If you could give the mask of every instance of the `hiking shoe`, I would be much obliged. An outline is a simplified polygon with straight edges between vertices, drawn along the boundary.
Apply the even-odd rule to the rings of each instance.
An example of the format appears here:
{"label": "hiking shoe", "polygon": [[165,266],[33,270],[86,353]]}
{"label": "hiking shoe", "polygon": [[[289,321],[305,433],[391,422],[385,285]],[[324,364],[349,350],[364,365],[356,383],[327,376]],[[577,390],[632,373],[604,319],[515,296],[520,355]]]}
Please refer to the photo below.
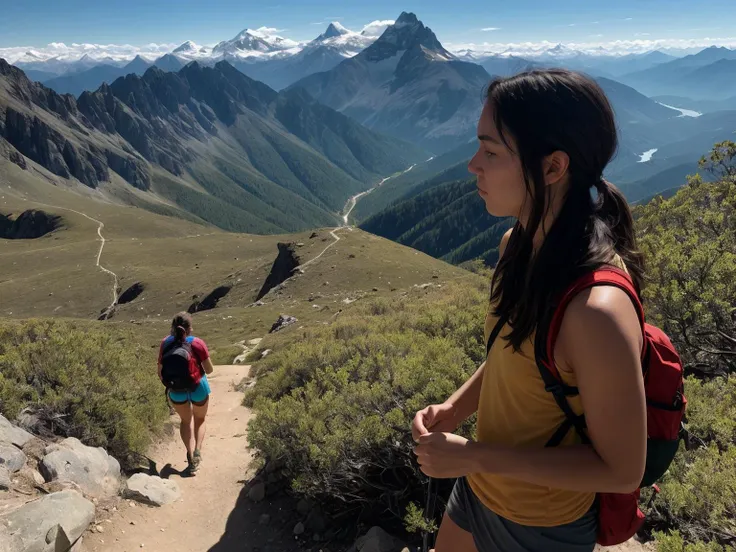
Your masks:
{"label": "hiking shoe", "polygon": [[187,470],[190,474],[194,474],[197,470],[198,467],[198,463],[190,453],[187,453],[187,460],[188,466]]}
{"label": "hiking shoe", "polygon": [[193,462],[196,470],[199,466],[202,460],[201,451],[197,449],[194,451],[193,458]]}

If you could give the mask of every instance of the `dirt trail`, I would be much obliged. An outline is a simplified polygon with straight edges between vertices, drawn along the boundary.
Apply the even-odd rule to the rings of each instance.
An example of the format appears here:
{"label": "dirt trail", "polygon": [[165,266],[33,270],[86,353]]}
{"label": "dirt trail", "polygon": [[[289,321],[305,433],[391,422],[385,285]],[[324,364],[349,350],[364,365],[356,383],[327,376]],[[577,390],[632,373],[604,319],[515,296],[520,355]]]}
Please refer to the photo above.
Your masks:
{"label": "dirt trail", "polygon": [[[176,502],[157,509],[123,500],[118,511],[107,516],[97,515],[104,532],[100,534],[95,532],[84,534],[84,550],[92,552],[129,552],[142,550],[155,551],[205,552],[209,550],[237,550],[228,546],[221,546],[230,515],[242,500],[243,482],[246,477],[250,455],[246,449],[246,427],[251,414],[241,403],[243,394],[232,387],[248,374],[250,365],[218,366],[209,378],[212,392],[207,421],[207,432],[202,451],[203,461],[195,477],[182,477],[178,471],[186,468],[186,452],[176,431],[176,437],[156,447],[149,454],[159,472],[178,483],[183,496]],[[242,550],[251,550],[241,542]]]}

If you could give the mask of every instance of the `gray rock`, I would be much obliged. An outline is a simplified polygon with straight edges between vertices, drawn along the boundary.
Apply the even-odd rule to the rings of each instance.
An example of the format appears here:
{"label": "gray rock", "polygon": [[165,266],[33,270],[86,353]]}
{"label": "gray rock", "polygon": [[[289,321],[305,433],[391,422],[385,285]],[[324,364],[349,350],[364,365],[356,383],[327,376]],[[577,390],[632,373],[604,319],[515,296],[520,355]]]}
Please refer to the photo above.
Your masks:
{"label": "gray rock", "polygon": [[4,524],[0,523],[0,552],[17,552],[22,549],[22,542],[19,537],[10,534],[7,528]]}
{"label": "gray rock", "polygon": [[123,497],[156,506],[162,506],[174,502],[181,496],[181,492],[176,482],[155,476],[151,476],[141,473],[137,473],[127,480],[125,493]]}
{"label": "gray rock", "polygon": [[265,484],[262,482],[258,482],[252,486],[248,492],[248,496],[250,500],[254,502],[258,502],[262,501],[265,497]]}
{"label": "gray rock", "polygon": [[32,470],[31,475],[34,481],[37,485],[42,485],[46,482],[45,481],[44,477],[36,470]]}
{"label": "gray rock", "polygon": [[310,502],[304,499],[301,499],[297,504],[297,508],[296,506],[297,511],[301,516],[305,516],[310,512],[311,508]]}
{"label": "gray rock", "polygon": [[372,527],[364,536],[358,539],[349,552],[399,552],[405,545],[393,537],[379,527]]}
{"label": "gray rock", "polygon": [[5,491],[10,490],[12,484],[9,470],[4,466],[0,466],[0,491]]}
{"label": "gray rock", "polygon": [[39,466],[41,473],[47,481],[71,482],[77,485],[87,495],[98,498],[114,496],[118,494],[121,481],[120,466],[117,460],[107,454],[105,450],[100,447],[96,448],[85,446],[77,438],[68,438],[58,444],[51,445],[45,449],[46,454]]}
{"label": "gray rock", "polygon": [[[16,552],[55,552],[69,549],[80,537],[94,519],[95,509],[93,504],[76,491],[67,490],[51,494],[29,503],[11,513],[0,516],[0,527],[4,527],[7,534],[20,547],[12,548]],[[0,535],[0,543],[4,542]]]}
{"label": "gray rock", "polygon": [[305,532],[305,528],[304,523],[300,522],[295,525],[293,532],[295,536],[296,534],[297,536],[301,535]]}
{"label": "gray rock", "polygon": [[25,464],[26,458],[25,454],[18,448],[10,443],[0,442],[0,466],[4,466],[12,473],[19,471]]}
{"label": "gray rock", "polygon": [[11,424],[7,419],[0,415],[0,441],[10,443],[18,447],[22,447],[29,441],[35,437],[26,431]]}

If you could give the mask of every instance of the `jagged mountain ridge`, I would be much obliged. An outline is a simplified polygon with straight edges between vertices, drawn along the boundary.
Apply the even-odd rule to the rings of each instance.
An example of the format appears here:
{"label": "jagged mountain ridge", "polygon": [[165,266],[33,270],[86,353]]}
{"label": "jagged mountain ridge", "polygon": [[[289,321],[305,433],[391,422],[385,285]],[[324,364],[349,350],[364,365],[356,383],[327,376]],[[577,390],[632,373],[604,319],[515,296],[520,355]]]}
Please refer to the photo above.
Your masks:
{"label": "jagged mountain ridge", "polygon": [[370,46],[354,57],[342,62],[332,70],[312,75],[293,84],[290,88],[303,88],[319,101],[354,118],[368,127],[418,144],[436,153],[446,151],[466,141],[471,135],[482,106],[481,92],[491,77],[481,66],[459,60],[442,46],[435,34],[412,14],[405,12]]}
{"label": "jagged mountain ridge", "polygon": [[230,219],[237,218],[233,208],[243,209],[271,231],[333,223],[348,197],[371,186],[379,177],[397,171],[422,158],[426,153],[388,137],[382,137],[297,91],[279,93],[237,71],[225,61],[210,68],[193,63],[174,74],[151,68],[141,77],[132,74],[79,97],[63,96],[27,79],[21,71],[0,60],[0,134],[22,154],[63,178],[74,177],[89,187],[97,187],[109,180],[111,170],[138,189],[162,195],[183,209],[202,217],[202,200],[213,201],[208,218],[217,225],[217,209],[230,210]]}

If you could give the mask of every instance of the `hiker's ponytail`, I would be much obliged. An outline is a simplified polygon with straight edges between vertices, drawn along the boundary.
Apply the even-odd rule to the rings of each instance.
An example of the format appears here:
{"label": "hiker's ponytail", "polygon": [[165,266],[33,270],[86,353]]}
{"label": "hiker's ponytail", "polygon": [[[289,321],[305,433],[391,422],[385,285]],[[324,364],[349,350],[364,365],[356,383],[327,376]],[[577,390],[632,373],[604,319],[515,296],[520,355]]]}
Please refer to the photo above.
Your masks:
{"label": "hiker's ponytail", "polygon": [[171,335],[173,335],[176,341],[183,342],[191,330],[192,324],[192,319],[190,314],[185,312],[180,312],[172,319]]}
{"label": "hiker's ponytail", "polygon": [[633,280],[638,293],[641,294],[643,276],[643,256],[637,247],[633,216],[626,198],[618,188],[601,177],[595,186],[598,192],[598,198],[595,204],[594,217],[604,225],[608,233],[614,249],[624,262]]}

